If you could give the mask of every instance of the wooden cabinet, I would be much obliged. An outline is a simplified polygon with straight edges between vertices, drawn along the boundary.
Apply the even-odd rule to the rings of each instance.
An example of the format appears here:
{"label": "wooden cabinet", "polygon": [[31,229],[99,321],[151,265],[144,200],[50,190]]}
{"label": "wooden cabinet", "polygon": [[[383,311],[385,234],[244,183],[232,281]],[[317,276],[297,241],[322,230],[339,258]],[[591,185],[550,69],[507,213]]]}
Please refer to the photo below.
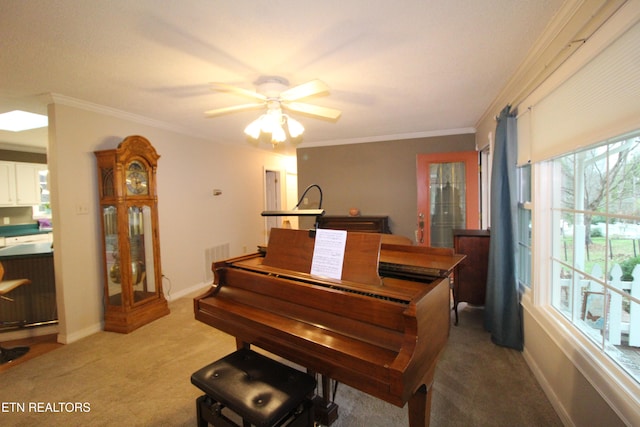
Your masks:
{"label": "wooden cabinet", "polygon": [[318,223],[319,228],[328,229],[334,229],[361,232],[383,233],[390,234],[391,232],[388,222],[388,216],[323,216],[319,218]]}
{"label": "wooden cabinet", "polygon": [[466,302],[472,305],[483,306],[485,303],[490,237],[490,232],[486,230],[453,229],[454,253],[466,255],[466,258],[459,264],[454,273],[454,283],[453,287],[454,307],[456,318],[456,325],[458,321],[457,307],[460,302]]}
{"label": "wooden cabinet", "polygon": [[158,212],[156,182],[156,172],[158,155],[147,139],[140,136],[129,136],[115,149],[95,152],[98,166],[98,180],[102,229],[105,310],[105,330],[126,333],[169,313],[168,305],[163,293],[158,226]]}
{"label": "wooden cabinet", "polygon": [[46,170],[47,166],[43,164],[37,164],[16,162],[0,161],[0,206],[31,206],[41,204],[40,172]]}

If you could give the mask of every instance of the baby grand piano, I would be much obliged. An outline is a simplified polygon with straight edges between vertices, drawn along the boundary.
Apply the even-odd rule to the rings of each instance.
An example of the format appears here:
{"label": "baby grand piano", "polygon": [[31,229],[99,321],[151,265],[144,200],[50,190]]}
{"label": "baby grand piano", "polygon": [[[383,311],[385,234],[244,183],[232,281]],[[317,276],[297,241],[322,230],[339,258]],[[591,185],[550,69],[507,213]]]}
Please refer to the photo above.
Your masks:
{"label": "baby grand piano", "polygon": [[[410,246],[381,244],[381,234],[348,232],[341,279],[328,279],[310,274],[314,249],[314,233],[304,230],[272,229],[267,250],[213,263],[214,283],[206,293],[194,299],[194,310],[196,319],[236,337],[238,347],[255,345],[322,375],[324,388],[329,378],[401,407],[409,402],[409,426],[429,426],[431,398],[430,388],[433,381],[436,363],[448,339],[450,316],[449,274],[464,257],[448,250]],[[324,420],[323,424],[331,424],[338,413]],[[319,408],[321,412],[333,404],[325,401],[326,407]]]}

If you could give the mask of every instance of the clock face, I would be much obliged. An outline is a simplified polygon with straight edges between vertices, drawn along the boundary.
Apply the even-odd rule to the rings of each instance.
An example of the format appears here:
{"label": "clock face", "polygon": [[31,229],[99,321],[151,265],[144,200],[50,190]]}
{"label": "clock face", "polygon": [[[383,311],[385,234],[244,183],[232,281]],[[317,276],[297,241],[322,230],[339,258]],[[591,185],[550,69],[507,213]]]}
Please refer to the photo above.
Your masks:
{"label": "clock face", "polygon": [[126,172],[126,181],[127,193],[130,195],[144,195],[148,194],[148,175],[144,166],[139,161],[133,161],[128,165]]}

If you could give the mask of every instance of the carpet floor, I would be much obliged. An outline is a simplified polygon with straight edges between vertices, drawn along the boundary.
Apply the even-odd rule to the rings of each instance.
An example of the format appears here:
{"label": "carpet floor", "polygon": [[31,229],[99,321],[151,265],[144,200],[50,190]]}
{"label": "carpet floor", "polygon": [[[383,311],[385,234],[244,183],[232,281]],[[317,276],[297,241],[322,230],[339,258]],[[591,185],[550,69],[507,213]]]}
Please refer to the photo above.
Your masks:
{"label": "carpet floor", "polygon": [[[4,426],[196,426],[195,399],[202,393],[189,382],[192,373],[235,349],[235,339],[194,319],[192,299],[185,298],[170,303],[171,314],[126,335],[102,332],[54,350],[0,373],[0,424]],[[482,327],[482,310],[467,307],[461,310],[459,326],[452,326],[449,341],[437,368],[433,388],[431,426],[562,426],[561,422],[527,365],[521,353],[494,345]],[[399,408],[341,384],[337,388],[336,402],[339,406],[339,416],[333,427],[375,427],[408,426],[407,407]]]}

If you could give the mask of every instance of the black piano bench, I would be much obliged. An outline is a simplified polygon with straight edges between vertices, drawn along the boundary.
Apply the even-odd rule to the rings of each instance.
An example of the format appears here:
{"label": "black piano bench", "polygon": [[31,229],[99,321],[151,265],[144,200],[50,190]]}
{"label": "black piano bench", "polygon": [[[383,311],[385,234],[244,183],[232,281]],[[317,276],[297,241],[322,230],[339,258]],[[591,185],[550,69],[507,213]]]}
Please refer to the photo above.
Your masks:
{"label": "black piano bench", "polygon": [[311,400],[316,384],[315,380],[312,376],[271,359],[249,349],[240,349],[209,365],[192,374],[191,383],[206,393],[196,400],[198,427],[207,427],[209,423],[216,427],[239,427],[221,411],[226,408],[242,418],[244,427],[252,425],[260,427],[273,427],[286,425],[293,427],[314,427],[314,414]]}

